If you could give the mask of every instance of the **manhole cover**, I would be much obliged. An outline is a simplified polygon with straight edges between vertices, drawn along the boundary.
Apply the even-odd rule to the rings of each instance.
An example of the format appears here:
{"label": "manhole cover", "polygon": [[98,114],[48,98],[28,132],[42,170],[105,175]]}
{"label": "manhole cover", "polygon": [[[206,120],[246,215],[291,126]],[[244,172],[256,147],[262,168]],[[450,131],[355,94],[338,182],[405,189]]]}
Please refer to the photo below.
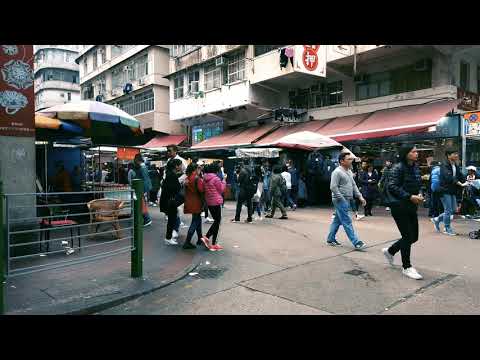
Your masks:
{"label": "manhole cover", "polygon": [[202,269],[198,271],[199,278],[200,277],[206,279],[211,279],[219,277],[222,273],[226,271],[226,268],[209,268],[207,269]]}
{"label": "manhole cover", "polygon": [[345,272],[345,274],[356,276],[358,276],[366,273],[366,272],[361,270],[355,269]]}

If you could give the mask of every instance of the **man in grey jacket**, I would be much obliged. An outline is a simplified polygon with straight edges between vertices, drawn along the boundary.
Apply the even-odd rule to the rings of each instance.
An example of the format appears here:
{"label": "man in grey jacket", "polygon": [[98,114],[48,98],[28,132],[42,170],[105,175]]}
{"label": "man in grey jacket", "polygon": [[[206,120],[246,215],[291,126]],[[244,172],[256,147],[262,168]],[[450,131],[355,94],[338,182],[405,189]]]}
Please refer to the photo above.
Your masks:
{"label": "man in grey jacket", "polygon": [[339,160],[340,166],[335,169],[332,173],[330,187],[332,194],[332,201],[335,209],[335,213],[327,239],[327,244],[334,246],[342,245],[337,241],[335,237],[340,226],[343,225],[345,231],[356,250],[360,250],[364,248],[365,244],[359,240],[353,228],[352,220],[349,214],[351,200],[355,197],[359,199],[363,207],[367,203],[362,196],[353,178],[353,175],[351,170],[352,162],[354,158],[352,154],[348,152],[342,152],[339,156]]}

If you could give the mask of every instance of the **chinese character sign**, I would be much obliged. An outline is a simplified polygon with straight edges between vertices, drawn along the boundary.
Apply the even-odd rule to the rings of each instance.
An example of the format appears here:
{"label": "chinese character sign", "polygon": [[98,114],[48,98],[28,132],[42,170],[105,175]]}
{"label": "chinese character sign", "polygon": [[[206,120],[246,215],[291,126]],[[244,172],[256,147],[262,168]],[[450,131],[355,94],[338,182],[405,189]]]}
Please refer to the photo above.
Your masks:
{"label": "chinese character sign", "polygon": [[295,65],[294,70],[296,71],[305,73],[322,77],[326,77],[326,45],[295,45]]}
{"label": "chinese character sign", "polygon": [[0,45],[0,135],[30,137],[35,136],[34,114],[33,57],[33,45]]}

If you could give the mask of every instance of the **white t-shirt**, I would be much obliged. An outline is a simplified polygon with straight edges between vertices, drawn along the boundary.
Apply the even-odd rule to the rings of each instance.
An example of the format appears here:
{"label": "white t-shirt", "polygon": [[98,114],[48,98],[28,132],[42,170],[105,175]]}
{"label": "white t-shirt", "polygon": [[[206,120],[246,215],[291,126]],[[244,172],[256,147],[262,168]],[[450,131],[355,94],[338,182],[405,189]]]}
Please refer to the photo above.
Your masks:
{"label": "white t-shirt", "polygon": [[[183,185],[184,182],[187,176],[186,175],[186,170],[188,165],[186,160],[181,157],[178,154],[173,158],[181,160],[182,164],[182,173],[183,173],[179,178],[179,182]],[[167,178],[166,177],[166,170],[164,173],[163,179]],[[168,159],[167,162],[170,161],[170,159]]]}
{"label": "white t-shirt", "polygon": [[285,179],[286,183],[287,189],[291,189],[292,187],[291,178],[291,174],[288,172],[286,171],[281,173],[282,177]]}

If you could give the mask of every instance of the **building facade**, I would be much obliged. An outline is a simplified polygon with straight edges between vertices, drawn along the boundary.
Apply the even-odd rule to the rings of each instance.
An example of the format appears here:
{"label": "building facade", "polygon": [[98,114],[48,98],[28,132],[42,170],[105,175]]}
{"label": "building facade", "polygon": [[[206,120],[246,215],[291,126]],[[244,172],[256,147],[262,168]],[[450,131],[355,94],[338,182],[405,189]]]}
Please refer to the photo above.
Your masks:
{"label": "building facade", "polygon": [[143,129],[148,129],[167,134],[182,134],[182,124],[170,121],[169,112],[169,81],[163,77],[168,76],[169,66],[169,53],[170,47],[166,45],[84,45],[75,61],[79,64],[80,77],[81,99],[86,100],[102,101],[120,108],[139,120]]}
{"label": "building facade", "polygon": [[36,111],[56,105],[63,104],[72,101],[78,101],[80,98],[80,91],[78,66],[75,62],[75,59],[78,55],[79,45],[34,45],[34,79],[35,109]]}
{"label": "building facade", "polygon": [[[480,90],[480,50],[478,46],[468,45],[422,45],[418,46],[396,45],[175,45],[172,49],[170,63],[170,117],[172,122],[180,122],[186,125],[193,144],[231,128],[248,125],[256,126],[273,115],[275,109],[294,109],[299,121],[305,121],[309,119],[322,120],[361,114],[410,105],[423,104],[437,100],[466,98],[473,109],[478,106],[478,94]],[[313,71],[305,71],[305,67]]]}

